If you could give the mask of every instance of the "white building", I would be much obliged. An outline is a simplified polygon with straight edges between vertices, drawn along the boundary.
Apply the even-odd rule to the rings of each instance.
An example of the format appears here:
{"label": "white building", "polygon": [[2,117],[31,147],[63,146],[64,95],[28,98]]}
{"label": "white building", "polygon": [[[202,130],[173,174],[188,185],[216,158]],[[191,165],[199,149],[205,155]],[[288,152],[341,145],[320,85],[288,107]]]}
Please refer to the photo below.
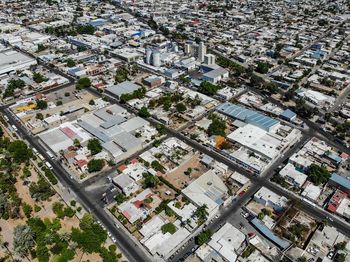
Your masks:
{"label": "white building", "polygon": [[207,206],[207,212],[209,213],[208,217],[209,219],[215,215],[218,211],[220,206],[224,203],[228,190],[226,186],[219,176],[214,173],[213,170],[209,170],[190,184],[189,186],[182,190],[182,192],[192,203],[198,207],[205,205]]}
{"label": "white building", "polygon": [[140,188],[138,184],[126,174],[121,174],[113,178],[113,183],[122,190],[122,191],[126,196],[130,196],[131,194],[135,192]]}
{"label": "white building", "polygon": [[5,74],[7,74],[11,72],[15,72],[18,70],[24,70],[29,68],[29,67],[37,64],[36,60],[27,56],[26,56],[19,52],[9,48],[1,49],[1,45],[0,47],[0,75]]}
{"label": "white building", "polygon": [[221,261],[236,262],[238,255],[245,247],[245,241],[246,237],[242,232],[227,222],[223,227],[218,230],[212,237],[212,238],[208,244],[203,246],[197,250],[196,255],[203,261],[213,261],[212,258],[216,258],[215,261]]}
{"label": "white building", "polygon": [[254,198],[254,200],[263,205],[266,206],[272,207],[275,211],[279,212],[281,211],[287,206],[288,200],[287,198],[282,196],[278,195],[265,187],[261,187],[259,191],[255,193]]}
{"label": "white building", "polygon": [[285,178],[287,182],[296,187],[300,187],[304,184],[307,179],[307,175],[297,170],[296,169],[291,163],[288,163],[279,173],[279,175]]}

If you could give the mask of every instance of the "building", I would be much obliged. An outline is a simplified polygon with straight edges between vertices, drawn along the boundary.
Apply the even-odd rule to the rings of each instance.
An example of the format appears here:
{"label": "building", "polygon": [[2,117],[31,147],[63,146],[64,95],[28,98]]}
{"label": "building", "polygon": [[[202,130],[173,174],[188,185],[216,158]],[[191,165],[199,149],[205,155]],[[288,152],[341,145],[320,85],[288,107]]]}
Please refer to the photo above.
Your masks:
{"label": "building", "polygon": [[[160,204],[162,200],[149,189],[146,189],[136,196],[128,201],[121,204],[118,208],[123,215],[127,218],[129,222],[133,224],[134,223],[138,220],[141,219],[141,220],[145,219],[148,215],[154,211],[156,207]],[[145,199],[151,199],[149,198],[153,199],[150,201],[145,201]]]}
{"label": "building", "polygon": [[219,67],[219,68],[212,70],[204,74],[203,73],[202,79],[211,83],[215,84],[219,82],[224,79],[229,77],[229,73],[226,69]]}
{"label": "building", "polygon": [[227,102],[220,105],[216,108],[217,111],[228,116],[256,126],[261,128],[267,131],[271,131],[277,128],[280,123],[279,121],[270,117],[264,115],[260,113],[240,106]]}
{"label": "building", "polygon": [[296,119],[296,115],[297,116],[295,112],[294,112],[289,109],[287,109],[284,111],[279,115],[281,118],[290,122],[292,122]]}
{"label": "building", "polygon": [[301,196],[305,197],[307,199],[315,202],[317,200],[321,193],[321,188],[320,188],[317,186],[308,181],[309,182],[305,183],[303,192],[302,192]]}
{"label": "building", "polygon": [[246,246],[246,239],[245,235],[239,230],[230,224],[227,223],[217,231],[212,237],[209,243],[208,242],[208,247],[203,248],[207,250],[204,253],[202,249],[195,253],[200,259],[202,261],[212,261],[211,259],[215,257],[222,258],[220,259],[215,259],[215,261],[222,261],[235,262],[238,256],[241,252]]}
{"label": "building", "polygon": [[121,95],[126,94],[132,94],[132,93],[142,87],[130,81],[125,81],[123,82],[106,88],[106,91],[120,98]]}
{"label": "building", "polygon": [[257,219],[256,217],[251,220],[252,225],[262,233],[260,234],[262,234],[272,242],[278,246],[281,250],[285,250],[289,248],[291,244],[290,242],[278,236],[261,222],[258,218]]}
{"label": "building", "polygon": [[216,59],[215,55],[211,54],[206,54],[204,57],[204,63],[207,65],[214,65],[215,63],[215,57]]}
{"label": "building", "polygon": [[240,253],[245,247],[245,235],[239,230],[227,222],[226,224],[215,233],[209,243],[209,246],[213,248],[222,257],[226,260],[232,262],[236,260],[235,257],[237,257],[237,253]]}
{"label": "building", "polygon": [[332,173],[331,177],[328,182],[329,185],[332,185],[338,188],[344,192],[348,194],[350,194],[350,180],[346,178],[335,173]]}
{"label": "building", "polygon": [[293,186],[298,188],[302,187],[305,182],[307,179],[307,175],[297,170],[296,169],[291,163],[287,163],[287,164],[279,173],[279,175],[286,179],[287,182]]}
{"label": "building", "polygon": [[198,61],[203,62],[204,60],[204,58],[206,54],[207,50],[205,45],[204,42],[200,42],[198,46],[198,58],[197,56]]}
{"label": "building", "polygon": [[218,211],[220,206],[224,204],[224,201],[227,196],[228,189],[222,180],[212,171],[214,170],[209,170],[194,181],[184,189],[183,188],[182,192],[195,206],[199,207],[205,204],[207,207],[207,212],[209,213],[208,217],[210,218],[214,216]]}
{"label": "building", "polygon": [[255,193],[254,198],[255,201],[265,206],[268,206],[272,208],[277,212],[280,212],[284,210],[288,203],[288,199],[282,196],[278,195],[270,190],[264,187],[262,187]]}
{"label": "building", "polygon": [[123,173],[113,178],[113,184],[115,184],[126,196],[130,196],[131,194],[135,192],[140,188],[138,184],[126,174]]}
{"label": "building", "polygon": [[15,72],[18,70],[23,70],[27,69],[31,66],[36,65],[37,63],[36,59],[26,56],[21,53],[10,48],[6,48],[2,49],[0,45],[0,75],[7,74],[12,73],[10,72]]}
{"label": "building", "polygon": [[271,160],[275,159],[280,154],[282,141],[273,136],[264,130],[251,124],[248,124],[244,126],[237,129],[227,136],[229,140],[239,144]]}

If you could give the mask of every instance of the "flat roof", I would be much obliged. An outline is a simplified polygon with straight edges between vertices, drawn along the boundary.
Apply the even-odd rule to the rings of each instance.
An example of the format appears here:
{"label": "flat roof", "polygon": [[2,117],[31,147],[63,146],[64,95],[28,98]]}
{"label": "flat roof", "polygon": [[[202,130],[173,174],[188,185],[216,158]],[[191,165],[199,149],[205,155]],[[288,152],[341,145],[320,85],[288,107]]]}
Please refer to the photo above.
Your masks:
{"label": "flat roof", "polygon": [[134,83],[130,81],[125,81],[121,83],[108,87],[107,86],[107,91],[108,91],[114,94],[115,95],[120,96],[123,94],[129,94],[133,93],[133,92],[141,87]]}
{"label": "flat roof", "polygon": [[24,69],[26,64],[30,65],[31,64],[36,64],[36,60],[21,53],[15,50],[11,49],[2,49],[4,50],[0,50],[0,74],[7,73],[17,69],[17,67],[22,67],[22,65]]}

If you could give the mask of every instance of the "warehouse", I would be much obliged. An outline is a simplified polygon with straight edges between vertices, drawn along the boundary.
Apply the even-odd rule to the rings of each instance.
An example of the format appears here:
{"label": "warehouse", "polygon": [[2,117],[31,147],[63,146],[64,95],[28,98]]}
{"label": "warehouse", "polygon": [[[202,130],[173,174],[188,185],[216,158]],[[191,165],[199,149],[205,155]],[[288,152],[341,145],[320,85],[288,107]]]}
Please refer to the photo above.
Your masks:
{"label": "warehouse", "polygon": [[278,127],[280,123],[279,121],[270,117],[264,115],[260,113],[240,106],[235,105],[231,103],[227,102],[222,104],[217,107],[217,111],[235,119],[237,119],[261,128],[267,131],[272,131]]}
{"label": "warehouse", "polygon": [[28,69],[29,67],[37,64],[37,61],[34,59],[24,55],[14,50],[9,48],[1,49],[1,45],[0,48],[0,75],[5,74],[6,74],[20,70]]}

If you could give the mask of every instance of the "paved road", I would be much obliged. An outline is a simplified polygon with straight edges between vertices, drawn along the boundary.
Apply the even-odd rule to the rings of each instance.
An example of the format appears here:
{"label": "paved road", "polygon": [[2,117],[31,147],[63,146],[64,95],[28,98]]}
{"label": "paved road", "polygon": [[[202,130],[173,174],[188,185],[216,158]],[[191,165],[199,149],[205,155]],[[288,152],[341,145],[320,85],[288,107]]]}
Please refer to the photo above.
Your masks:
{"label": "paved road", "polygon": [[[25,129],[15,120],[11,114],[2,107],[1,111],[8,116],[10,120],[10,124],[15,124],[18,129],[21,138],[26,140],[42,154],[47,157],[55,172],[62,184],[71,190],[76,194],[79,201],[98,219],[106,226],[107,230],[111,232],[117,239],[117,243],[124,254],[128,257],[130,261],[150,261],[128,236],[116,229],[108,216],[97,202],[92,202],[88,195],[82,189],[78,183],[70,179],[70,175],[61,166],[57,161],[48,158],[44,148],[38,143],[37,139],[29,135]],[[269,168],[269,172],[267,177],[257,177],[253,176],[245,170],[236,165],[221,155],[188,138],[176,131],[166,128],[168,135],[176,137],[198,150],[229,166],[232,169],[237,171],[250,178],[253,182],[253,184],[244,196],[236,200],[230,208],[222,210],[222,215],[208,226],[215,231],[224,223],[235,215],[234,211],[244,205],[261,186],[265,186],[277,194],[299,200],[293,195],[267,180],[273,173],[272,171],[281,163],[293,152],[292,150],[286,155]],[[320,220],[325,219],[330,215],[326,212],[304,202],[301,202],[301,209],[307,213]],[[318,132],[326,137],[330,142],[334,144],[334,138],[310,121],[305,120],[312,130],[314,136],[321,136],[315,132]],[[350,229],[347,224],[337,219],[331,224],[350,237]],[[190,252],[194,245],[192,240],[177,257],[176,260],[180,259],[184,253]],[[159,121],[149,118],[150,122],[155,124]],[[350,152],[347,148],[338,146],[343,151]],[[129,110],[135,113],[136,111],[122,105]],[[118,103],[114,98],[113,102]],[[100,93],[96,91],[100,96]]]}
{"label": "paved road", "polygon": [[43,155],[52,166],[57,178],[59,179],[63,186],[70,189],[76,196],[79,202],[96,218],[101,221],[101,222],[106,228],[117,240],[117,245],[130,261],[134,262],[145,261],[151,261],[133,241],[121,231],[116,228],[111,220],[104,210],[102,205],[99,205],[98,202],[92,202],[96,199],[90,199],[89,195],[85,192],[79,183],[70,178],[70,174],[63,168],[59,162],[50,158],[47,154],[45,149],[38,141],[38,139],[29,135],[27,130],[23,127],[9,111],[1,106],[0,111],[9,118],[9,124],[17,127],[19,136],[24,140],[28,141],[31,147],[37,149],[39,153]]}

